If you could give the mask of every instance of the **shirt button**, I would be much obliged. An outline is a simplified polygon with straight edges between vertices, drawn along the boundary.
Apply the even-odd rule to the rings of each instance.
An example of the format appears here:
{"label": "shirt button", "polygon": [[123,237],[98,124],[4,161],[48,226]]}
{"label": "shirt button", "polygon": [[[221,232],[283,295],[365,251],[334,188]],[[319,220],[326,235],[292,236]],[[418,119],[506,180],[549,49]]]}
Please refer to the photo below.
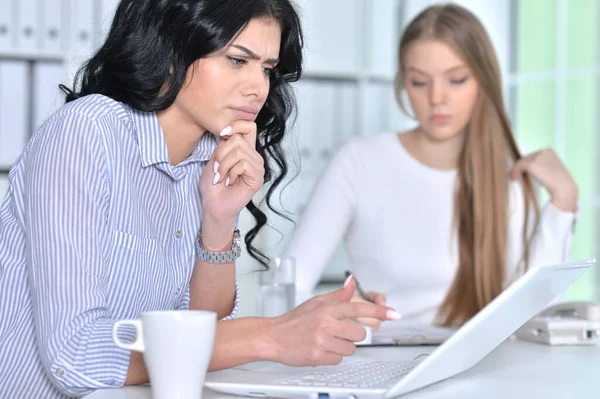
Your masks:
{"label": "shirt button", "polygon": [[179,230],[178,229],[175,233],[175,237],[178,239],[180,239],[182,236],[182,232]]}
{"label": "shirt button", "polygon": [[175,296],[179,295],[180,291],[180,287],[179,289],[178,287],[175,293]]}
{"label": "shirt button", "polygon": [[55,372],[56,372],[56,375],[61,376],[65,375],[64,374],[64,370],[61,368],[57,368]]}

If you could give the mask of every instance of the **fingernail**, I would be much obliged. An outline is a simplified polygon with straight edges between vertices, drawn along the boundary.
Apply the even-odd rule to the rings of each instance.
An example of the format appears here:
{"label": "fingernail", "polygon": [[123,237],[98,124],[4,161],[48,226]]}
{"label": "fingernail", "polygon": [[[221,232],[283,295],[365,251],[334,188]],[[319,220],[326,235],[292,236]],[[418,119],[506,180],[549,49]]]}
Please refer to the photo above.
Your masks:
{"label": "fingernail", "polygon": [[219,163],[219,162],[215,160],[214,163],[213,170],[216,175],[218,173]]}
{"label": "fingernail", "polygon": [[219,172],[216,172],[213,179],[213,185],[216,185],[220,179],[220,175]]}
{"label": "fingernail", "polygon": [[228,126],[222,130],[219,135],[222,136],[228,135],[232,131],[232,127],[230,126]]}
{"label": "fingernail", "polygon": [[225,186],[229,186],[230,182],[230,177],[227,177],[225,184]]}
{"label": "fingernail", "polygon": [[400,314],[396,311],[392,310],[388,310],[386,313],[386,317],[390,320],[398,320],[402,318],[401,314]]}
{"label": "fingernail", "polygon": [[343,288],[345,288],[349,285],[351,280],[352,280],[353,276],[352,274],[348,276],[345,281],[343,285]]}

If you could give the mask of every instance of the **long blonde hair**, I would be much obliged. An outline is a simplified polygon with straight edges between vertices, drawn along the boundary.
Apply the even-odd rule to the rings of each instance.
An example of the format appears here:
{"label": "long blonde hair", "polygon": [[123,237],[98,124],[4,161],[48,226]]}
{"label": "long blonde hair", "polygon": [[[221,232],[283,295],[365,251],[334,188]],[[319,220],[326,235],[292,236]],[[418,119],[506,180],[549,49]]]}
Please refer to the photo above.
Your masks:
{"label": "long blonde hair", "polygon": [[[500,67],[489,36],[480,22],[472,13],[460,6],[451,4],[429,7],[415,17],[405,30],[399,45],[399,66],[396,78],[396,97],[402,107],[403,71],[402,60],[409,45],[417,40],[440,40],[451,46],[465,61],[477,80],[480,88],[471,118],[465,129],[463,146],[459,157],[457,189],[454,208],[454,224],[458,235],[459,261],[457,273],[437,315],[439,324],[447,326],[455,326],[463,324],[497,296],[502,290],[505,277],[508,219],[509,175],[512,164],[521,157],[515,141],[503,102]],[[522,178],[525,206],[524,226],[522,238],[524,244],[523,263],[528,268],[530,212],[533,204],[536,222],[539,215],[539,208],[531,179],[526,175]]]}

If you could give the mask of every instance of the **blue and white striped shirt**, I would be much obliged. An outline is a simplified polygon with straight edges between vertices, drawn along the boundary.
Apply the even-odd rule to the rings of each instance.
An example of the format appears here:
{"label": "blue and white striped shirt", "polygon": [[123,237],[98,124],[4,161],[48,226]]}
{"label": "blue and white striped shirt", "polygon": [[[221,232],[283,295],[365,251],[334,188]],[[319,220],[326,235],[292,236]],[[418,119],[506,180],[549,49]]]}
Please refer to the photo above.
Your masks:
{"label": "blue and white striped shirt", "polygon": [[[196,258],[194,242],[201,220],[200,174],[219,141],[213,134],[205,134],[190,157],[176,166],[170,165],[166,144],[156,114],[139,112],[123,104],[101,95],[90,95],[63,106],[37,131],[11,169],[9,190],[0,209],[0,398],[59,398],[89,394],[93,389],[119,387],[126,379],[130,353],[115,346],[112,340],[112,326],[117,319],[136,319],[142,312],[150,310],[185,309],[189,307],[189,285]],[[237,312],[238,298],[237,292],[234,308],[230,318]]]}

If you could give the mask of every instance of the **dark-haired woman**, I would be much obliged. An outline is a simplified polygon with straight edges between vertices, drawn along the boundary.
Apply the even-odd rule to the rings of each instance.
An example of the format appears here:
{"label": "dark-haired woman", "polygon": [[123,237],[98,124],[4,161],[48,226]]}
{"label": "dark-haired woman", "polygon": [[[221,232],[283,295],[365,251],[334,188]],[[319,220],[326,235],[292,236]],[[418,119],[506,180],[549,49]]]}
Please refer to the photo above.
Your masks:
{"label": "dark-haired woman", "polygon": [[238,306],[234,262],[241,252],[236,222],[239,212],[246,206],[258,222],[245,239],[253,257],[265,263],[265,256],[252,246],[252,239],[267,220],[251,199],[265,181],[272,182],[269,194],[287,171],[280,145],[293,104],[289,84],[300,77],[302,38],[298,16],[289,0],[122,0],[105,43],[81,69],[72,91],[66,88],[67,103],[41,126],[11,169],[9,191],[0,209],[0,398],[58,398],[88,395],[93,389],[143,383],[149,381],[142,355],[116,348],[110,335],[115,320],[136,318],[146,310],[202,309],[215,311],[220,317],[211,368],[215,370],[257,360],[271,360],[293,365],[334,364],[354,351],[354,342],[364,339],[365,330],[354,320],[358,317],[396,318],[398,313],[381,305],[348,303],[355,286],[351,277],[340,291],[312,299],[282,317],[231,320]]}

